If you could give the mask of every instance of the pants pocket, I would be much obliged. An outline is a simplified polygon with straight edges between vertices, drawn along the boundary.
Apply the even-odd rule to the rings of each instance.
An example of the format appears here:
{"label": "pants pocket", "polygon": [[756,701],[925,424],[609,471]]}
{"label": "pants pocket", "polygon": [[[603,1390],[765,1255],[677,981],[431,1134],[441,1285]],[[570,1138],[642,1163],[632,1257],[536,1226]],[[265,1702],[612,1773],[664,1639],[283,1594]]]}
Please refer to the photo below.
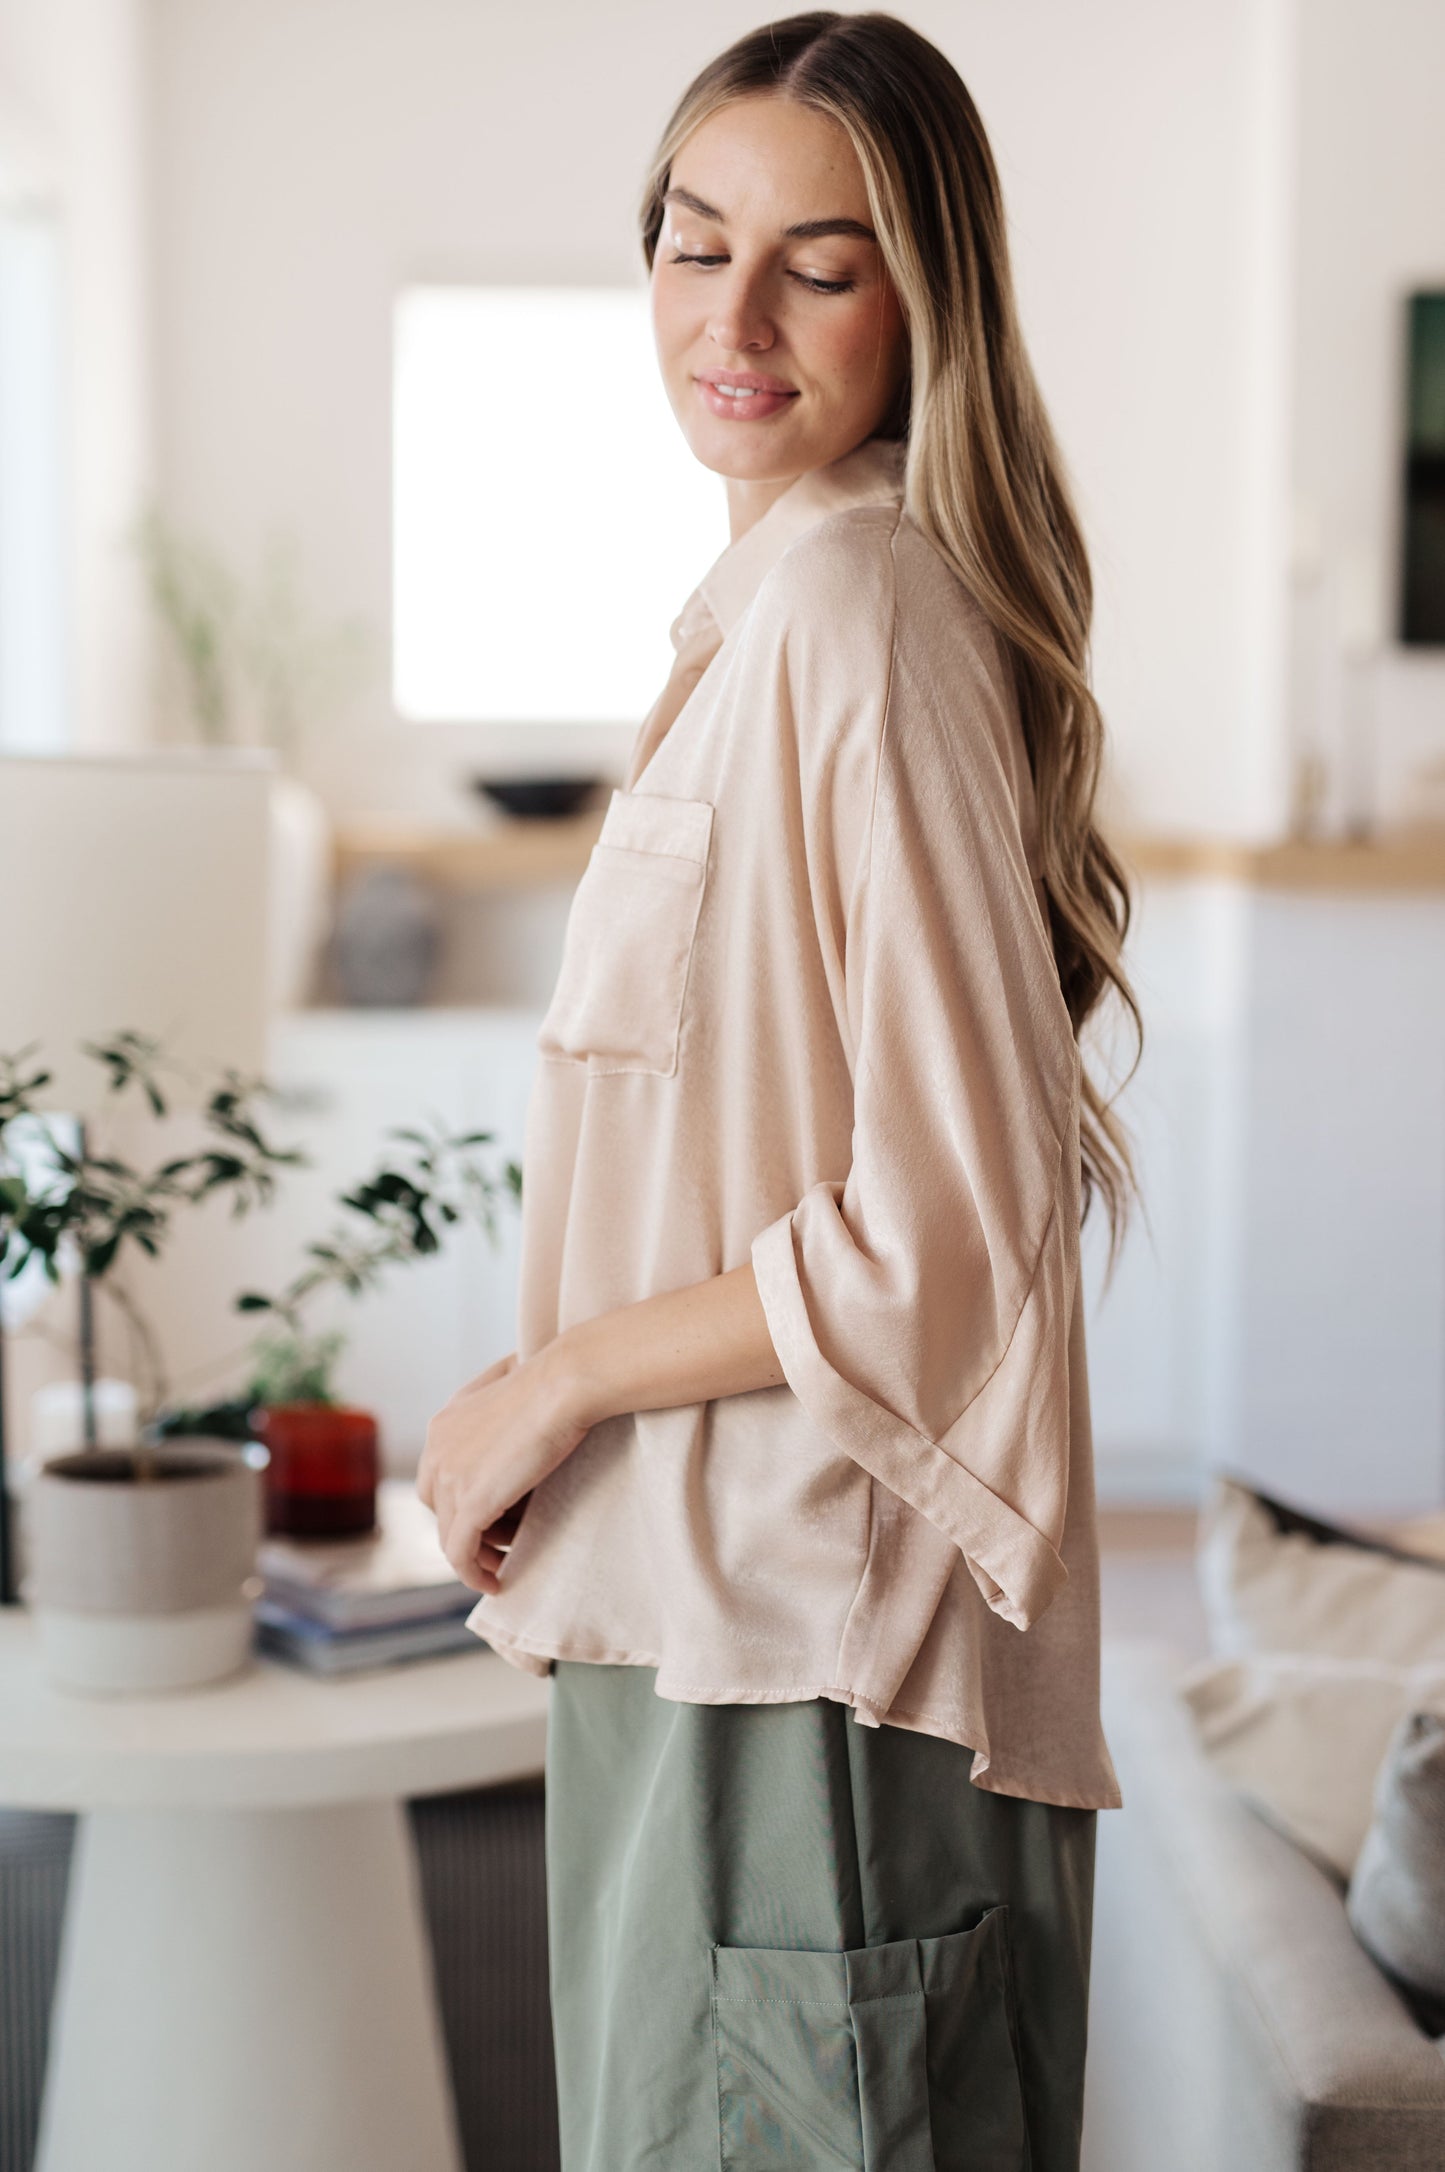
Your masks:
{"label": "pants pocket", "polygon": [[1019,2057],[1019,2034],[1008,1905],[999,1903],[970,1930],[917,1942],[927,2017],[927,2065],[934,2153],[933,2172],[1029,2172],[1030,2154]]}
{"label": "pants pocket", "polygon": [[728,2172],[961,2172],[1027,2172],[1028,2156],[1016,2054],[1016,2021],[1007,1947],[1007,1907],[999,1903],[967,1931],[834,1953],[717,1946],[711,1952],[720,2165]]}

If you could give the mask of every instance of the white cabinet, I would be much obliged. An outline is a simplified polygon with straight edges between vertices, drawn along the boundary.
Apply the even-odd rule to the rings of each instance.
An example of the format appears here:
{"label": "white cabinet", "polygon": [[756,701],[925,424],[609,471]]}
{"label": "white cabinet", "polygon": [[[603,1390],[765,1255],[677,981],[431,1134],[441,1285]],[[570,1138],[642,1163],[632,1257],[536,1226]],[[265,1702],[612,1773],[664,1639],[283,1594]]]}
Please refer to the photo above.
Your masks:
{"label": "white cabinet", "polygon": [[1221,1353],[1220,1444],[1263,1481],[1302,1498],[1390,1511],[1440,1505],[1445,1474],[1445,899],[1339,898],[1263,895],[1254,901],[1243,1019],[1230,1080],[1230,1127],[1237,1135],[1229,1267],[1234,1285],[1231,1332]]}
{"label": "white cabinet", "polygon": [[1400,1515],[1445,1502],[1445,892],[1425,888],[1391,894],[1276,889],[1225,878],[1145,883],[1132,955],[1149,1038],[1142,1068],[1119,1104],[1138,1135],[1153,1231],[1133,1231],[1110,1293],[1099,1295],[1099,1243],[1089,1246],[1093,1395],[1101,1497],[1176,1498],[1203,1464],[1224,1464],[1323,1512]]}

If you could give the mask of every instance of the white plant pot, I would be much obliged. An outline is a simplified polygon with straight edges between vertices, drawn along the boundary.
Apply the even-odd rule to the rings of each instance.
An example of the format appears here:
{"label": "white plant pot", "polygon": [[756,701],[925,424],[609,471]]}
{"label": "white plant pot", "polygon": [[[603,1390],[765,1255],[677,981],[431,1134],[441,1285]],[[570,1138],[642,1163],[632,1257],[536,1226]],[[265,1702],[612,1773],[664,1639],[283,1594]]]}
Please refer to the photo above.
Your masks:
{"label": "white plant pot", "polygon": [[152,1450],[157,1476],[138,1478],[134,1449],[81,1450],[55,1458],[34,1474],[26,1491],[27,1569],[22,1597],[32,1609],[46,1672],[61,1687],[91,1694],[122,1695],[190,1687],[229,1675],[249,1665],[254,1645],[250,1581],[264,1524],[264,1458],[233,1445],[200,1437],[164,1441]]}

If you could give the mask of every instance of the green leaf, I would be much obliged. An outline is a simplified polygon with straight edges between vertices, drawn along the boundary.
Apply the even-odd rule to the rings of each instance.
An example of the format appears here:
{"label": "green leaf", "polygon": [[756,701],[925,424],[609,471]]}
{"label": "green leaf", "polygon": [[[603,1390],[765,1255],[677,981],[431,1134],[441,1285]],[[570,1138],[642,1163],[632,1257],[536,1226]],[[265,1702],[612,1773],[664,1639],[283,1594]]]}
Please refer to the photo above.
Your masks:
{"label": "green leaf", "polygon": [[383,1171],[358,1190],[362,1195],[393,1203],[400,1203],[415,1199],[418,1195],[415,1185],[403,1174],[393,1171]]}

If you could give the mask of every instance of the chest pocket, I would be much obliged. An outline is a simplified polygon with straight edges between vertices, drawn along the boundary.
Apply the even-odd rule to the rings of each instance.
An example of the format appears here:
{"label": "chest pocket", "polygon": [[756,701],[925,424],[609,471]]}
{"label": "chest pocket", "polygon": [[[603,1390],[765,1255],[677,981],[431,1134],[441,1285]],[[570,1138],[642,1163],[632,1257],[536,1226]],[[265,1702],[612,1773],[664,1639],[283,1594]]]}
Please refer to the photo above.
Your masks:
{"label": "chest pocket", "polygon": [[542,1056],[586,1062],[592,1072],[676,1072],[683,1004],[704,888],[713,814],[712,803],[615,790],[568,915],[560,973],[537,1039]]}

